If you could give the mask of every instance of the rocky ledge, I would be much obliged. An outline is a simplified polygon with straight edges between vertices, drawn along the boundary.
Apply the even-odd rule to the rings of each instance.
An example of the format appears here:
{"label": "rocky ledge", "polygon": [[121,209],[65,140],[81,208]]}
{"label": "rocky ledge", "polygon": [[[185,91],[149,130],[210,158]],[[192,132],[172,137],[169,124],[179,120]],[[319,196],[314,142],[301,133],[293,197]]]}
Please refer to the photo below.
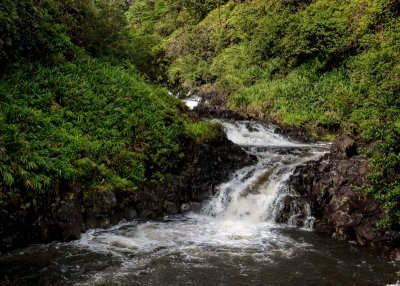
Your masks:
{"label": "rocky ledge", "polygon": [[[236,120],[254,120],[266,124],[271,124],[276,126],[275,133],[285,136],[298,141],[305,142],[311,142],[315,141],[309,133],[307,129],[299,126],[284,124],[282,122],[278,122],[274,119],[264,113],[255,113],[237,112],[228,108],[226,102],[223,100],[218,100],[219,97],[216,97],[212,94],[201,93],[196,95],[201,98],[200,102],[194,109],[195,113],[201,118],[221,119]],[[258,115],[262,115],[261,117]]]}
{"label": "rocky ledge", "polygon": [[5,213],[0,213],[0,254],[17,247],[22,247],[32,243],[49,242],[54,240],[67,241],[80,238],[81,233],[91,228],[107,228],[123,219],[130,220],[141,218],[154,218],[166,215],[183,213],[200,206],[200,202],[212,195],[217,185],[228,178],[233,171],[241,167],[254,163],[256,158],[250,156],[238,146],[234,144],[224,135],[204,144],[191,144],[187,148],[180,168],[166,178],[163,183],[155,184],[149,184],[139,189],[128,192],[118,191],[112,192],[98,191],[89,196],[83,197],[83,192],[79,186],[71,187],[59,187],[59,191],[40,200],[35,207],[19,214]]}
{"label": "rocky ledge", "polygon": [[[316,218],[313,229],[317,232],[330,234],[340,239],[356,241],[358,244],[390,259],[400,261],[400,229],[379,229],[375,225],[385,217],[385,211],[371,198],[366,197],[356,188],[365,184],[368,173],[368,159],[358,154],[355,141],[346,134],[342,134],[342,136],[334,140],[331,146],[331,153],[327,154],[318,161],[309,163],[304,166],[299,166],[289,180],[289,187],[292,192],[300,196],[303,203],[307,202],[311,209],[312,216]],[[289,201],[286,209],[291,209]]]}

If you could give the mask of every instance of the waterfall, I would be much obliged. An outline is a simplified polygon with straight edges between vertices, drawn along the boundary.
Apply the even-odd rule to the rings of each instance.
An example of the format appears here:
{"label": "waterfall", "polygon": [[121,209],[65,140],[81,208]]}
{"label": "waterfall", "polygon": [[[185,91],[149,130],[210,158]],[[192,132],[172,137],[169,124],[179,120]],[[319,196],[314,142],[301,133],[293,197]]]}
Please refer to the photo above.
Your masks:
{"label": "waterfall", "polygon": [[[55,242],[45,245],[35,245],[0,258],[0,269],[6,269],[18,282],[22,273],[27,272],[20,281],[38,281],[37,285],[295,285],[336,285],[340,284],[363,285],[384,285],[391,281],[397,266],[374,259],[359,250],[352,250],[352,245],[316,235],[310,229],[313,221],[309,206],[287,187],[286,182],[297,166],[318,158],[328,151],[328,145],[322,143],[304,144],[290,140],[274,133],[274,127],[246,121],[233,122],[219,121],[224,125],[228,138],[259,159],[256,164],[238,170],[217,187],[215,195],[203,204],[201,211],[153,220],[136,220],[129,222],[124,221],[108,229],[92,229],[83,234],[80,240],[67,243]],[[27,264],[23,261],[32,261]]]}
{"label": "waterfall", "polygon": [[[226,219],[246,222],[248,224],[255,224],[265,222],[275,223],[278,215],[283,206],[282,200],[287,196],[294,196],[287,187],[286,182],[297,166],[311,160],[316,160],[326,152],[327,145],[322,143],[314,144],[304,144],[292,141],[274,133],[274,126],[267,126],[257,123],[245,121],[231,122],[221,121],[226,130],[228,138],[258,158],[258,164],[238,170],[227,182],[220,185],[216,196],[206,203],[202,210],[203,214],[220,219]],[[302,206],[303,212],[309,216],[304,218],[304,225],[311,226],[309,206]],[[299,224],[294,218],[302,215],[298,213],[293,213],[288,221],[289,224]]]}

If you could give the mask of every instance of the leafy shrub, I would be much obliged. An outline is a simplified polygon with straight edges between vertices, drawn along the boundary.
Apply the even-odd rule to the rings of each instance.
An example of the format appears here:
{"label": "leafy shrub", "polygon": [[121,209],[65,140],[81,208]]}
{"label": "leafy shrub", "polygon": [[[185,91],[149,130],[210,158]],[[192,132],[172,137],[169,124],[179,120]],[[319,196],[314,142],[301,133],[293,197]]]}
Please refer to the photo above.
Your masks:
{"label": "leafy shrub", "polygon": [[126,2],[122,0],[107,1],[103,0],[82,0],[60,1],[45,0],[41,1],[33,0],[3,0],[0,5],[0,66],[3,71],[8,64],[18,62],[28,62],[37,61],[47,65],[57,65],[73,59],[82,54],[82,49],[94,56],[109,55],[128,57],[130,53],[127,44],[128,36],[126,28],[127,23],[124,13],[127,9]]}
{"label": "leafy shrub", "polygon": [[223,132],[223,126],[219,123],[205,121],[201,121],[199,122],[189,122],[185,124],[185,129],[189,136],[197,143],[206,143],[211,141],[220,140],[222,135],[226,133]]}
{"label": "leafy shrub", "polygon": [[[79,184],[85,192],[101,190],[115,190],[130,191],[151,180],[161,180],[165,174],[173,169],[181,158],[182,150],[189,140],[185,123],[189,120],[178,112],[181,103],[165,90],[155,88],[143,81],[132,66],[127,64],[123,65],[112,59],[95,59],[81,58],[73,62],[55,67],[45,67],[34,65],[26,65],[1,78],[0,86],[0,200],[4,203],[18,203],[20,198],[33,198],[57,190],[60,184],[72,185]],[[196,133],[197,138],[203,136],[201,132],[205,132],[204,139],[212,136],[212,127],[202,126],[200,133]]]}

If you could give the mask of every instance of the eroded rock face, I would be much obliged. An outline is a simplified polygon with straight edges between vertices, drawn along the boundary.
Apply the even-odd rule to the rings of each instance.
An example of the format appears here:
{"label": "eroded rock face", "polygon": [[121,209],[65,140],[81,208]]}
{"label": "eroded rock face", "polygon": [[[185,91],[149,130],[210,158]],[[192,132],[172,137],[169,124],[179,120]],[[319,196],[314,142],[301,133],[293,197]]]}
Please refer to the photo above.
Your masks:
{"label": "eroded rock face", "polygon": [[354,140],[347,135],[342,135],[332,143],[331,154],[327,154],[317,162],[311,162],[304,166],[299,166],[289,180],[289,187],[307,200],[311,207],[312,215],[317,219],[314,224],[314,231],[328,233],[342,239],[357,241],[361,245],[393,259],[399,260],[400,230],[390,229],[377,229],[376,224],[385,217],[385,211],[371,198],[366,197],[356,189],[366,183],[366,177],[368,173],[368,160],[363,156],[358,155]]}

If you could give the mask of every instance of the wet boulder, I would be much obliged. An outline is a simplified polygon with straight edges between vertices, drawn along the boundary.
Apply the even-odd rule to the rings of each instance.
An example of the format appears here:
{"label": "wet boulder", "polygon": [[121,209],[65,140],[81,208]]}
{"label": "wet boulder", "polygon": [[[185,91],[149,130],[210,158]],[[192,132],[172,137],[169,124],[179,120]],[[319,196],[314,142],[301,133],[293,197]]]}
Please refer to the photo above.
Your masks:
{"label": "wet boulder", "polygon": [[304,226],[305,222],[310,216],[308,202],[301,197],[296,195],[292,195],[288,194],[283,197],[280,201],[278,206],[278,210],[276,214],[275,220],[280,223],[286,223],[300,227]]}
{"label": "wet boulder", "polygon": [[335,154],[346,156],[347,158],[351,158],[353,156],[357,155],[357,145],[355,141],[347,134],[342,132],[341,136],[333,140],[330,151]]}
{"label": "wet boulder", "polygon": [[138,218],[138,214],[136,210],[132,207],[127,207],[124,211],[124,218],[128,221],[130,221],[134,219]]}

